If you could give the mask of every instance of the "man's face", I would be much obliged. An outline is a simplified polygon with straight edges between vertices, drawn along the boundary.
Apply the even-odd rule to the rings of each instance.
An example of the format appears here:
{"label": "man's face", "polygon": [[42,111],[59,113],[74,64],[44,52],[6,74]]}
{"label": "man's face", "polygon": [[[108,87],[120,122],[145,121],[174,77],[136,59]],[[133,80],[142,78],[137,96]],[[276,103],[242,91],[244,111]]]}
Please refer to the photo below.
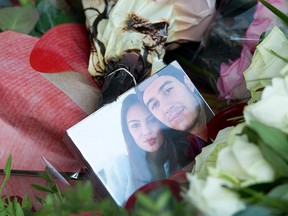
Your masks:
{"label": "man's face", "polygon": [[195,126],[199,116],[200,110],[200,104],[195,95],[192,91],[192,86],[188,87],[188,85],[181,82],[175,78],[167,75],[163,75],[154,80],[145,90],[143,96],[143,100],[146,105],[156,118],[157,118],[166,125],[171,128],[184,131],[189,131]]}

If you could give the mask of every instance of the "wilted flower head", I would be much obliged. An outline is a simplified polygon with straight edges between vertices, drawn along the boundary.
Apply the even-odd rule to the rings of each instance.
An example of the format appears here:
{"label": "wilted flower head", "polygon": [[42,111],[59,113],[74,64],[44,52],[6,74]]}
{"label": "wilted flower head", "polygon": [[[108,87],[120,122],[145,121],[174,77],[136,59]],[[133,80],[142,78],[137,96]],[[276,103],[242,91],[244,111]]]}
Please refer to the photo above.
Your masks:
{"label": "wilted flower head", "polygon": [[[215,4],[216,0],[192,0],[188,1],[184,0],[162,0],[158,1],[144,0],[140,1],[132,0],[114,0],[106,1],[102,0],[98,1],[82,0],[86,16],[87,24],[90,33],[91,51],[88,70],[95,79],[99,86],[103,87],[104,97],[108,97],[114,98],[135,85],[137,83],[148,77],[166,65],[163,61],[166,49],[166,45],[173,42],[194,41],[199,42],[207,29],[215,11]],[[122,59],[129,54],[133,54],[136,58],[126,59]],[[110,88],[113,90],[111,94],[105,91]]]}

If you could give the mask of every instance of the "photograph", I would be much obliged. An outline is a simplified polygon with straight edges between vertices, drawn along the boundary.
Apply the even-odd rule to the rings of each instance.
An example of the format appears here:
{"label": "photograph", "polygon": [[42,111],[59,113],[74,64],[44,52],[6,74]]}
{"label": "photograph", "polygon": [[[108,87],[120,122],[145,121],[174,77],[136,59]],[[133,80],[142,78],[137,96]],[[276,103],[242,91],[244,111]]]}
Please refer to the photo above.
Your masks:
{"label": "photograph", "polygon": [[118,97],[116,101],[101,108],[71,128],[67,130],[67,134],[82,156],[100,180],[106,189],[118,205],[123,206],[129,197],[139,188],[151,182],[166,179],[170,177],[192,162],[206,144],[208,140],[207,131],[207,123],[214,115],[212,111],[180,65],[175,61],[125,93]]}

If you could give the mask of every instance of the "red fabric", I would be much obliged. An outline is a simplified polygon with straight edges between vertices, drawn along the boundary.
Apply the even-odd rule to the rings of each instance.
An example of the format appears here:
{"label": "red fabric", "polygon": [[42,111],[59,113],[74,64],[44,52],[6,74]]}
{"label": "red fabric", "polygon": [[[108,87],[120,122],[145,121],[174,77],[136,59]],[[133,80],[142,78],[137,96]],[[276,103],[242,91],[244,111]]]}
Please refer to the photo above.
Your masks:
{"label": "red fabric", "polygon": [[9,154],[12,154],[12,168],[26,170],[44,170],[44,165],[41,158],[43,156],[62,171],[73,171],[78,170],[79,166],[77,162],[71,154],[62,140],[65,130],[72,126],[87,116],[71,99],[60,90],[52,84],[40,74],[31,68],[29,61],[29,56],[32,49],[38,41],[37,38],[14,32],[7,31],[0,34],[0,66],[0,117],[0,144],[1,148],[0,155],[0,168],[3,169]]}
{"label": "red fabric", "polygon": [[68,24],[62,24],[55,27],[46,32],[37,42],[35,46],[32,50],[30,58],[30,63],[33,69],[40,72],[51,73],[55,72],[70,71],[74,71],[79,72],[85,75],[90,82],[90,84],[95,85],[95,84],[87,70],[88,68],[88,63],[90,52],[90,47],[89,43],[88,36],[85,25],[81,24],[70,23]]}

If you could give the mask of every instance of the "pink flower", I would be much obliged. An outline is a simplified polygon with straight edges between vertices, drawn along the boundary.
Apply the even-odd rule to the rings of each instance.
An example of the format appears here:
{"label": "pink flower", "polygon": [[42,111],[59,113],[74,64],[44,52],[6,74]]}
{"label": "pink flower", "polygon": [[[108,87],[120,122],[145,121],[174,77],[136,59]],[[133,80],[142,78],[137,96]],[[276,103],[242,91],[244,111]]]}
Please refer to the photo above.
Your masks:
{"label": "pink flower", "polygon": [[[258,43],[259,40],[258,40],[262,33],[271,30],[274,25],[277,24],[277,20],[279,20],[275,14],[274,14],[260,2],[259,1],[256,7],[256,10],[253,17],[253,21],[250,25],[246,31],[246,38],[245,45],[249,46],[251,51],[254,52],[255,48]],[[287,11],[286,0],[266,0],[275,7],[284,12]]]}
{"label": "pink flower", "polygon": [[247,99],[250,95],[249,91],[247,90],[243,73],[249,66],[251,63],[252,58],[252,54],[248,46],[244,46],[240,57],[235,61],[229,61],[228,64],[224,63],[221,64],[220,69],[220,76],[217,81],[217,87],[220,94],[218,99],[235,100],[243,100]]}
{"label": "pink flower", "polygon": [[[228,64],[222,63],[220,67],[220,76],[217,81],[217,86],[219,93],[219,99],[234,100],[239,100],[246,101],[250,95],[246,87],[245,79],[243,75],[244,71],[248,68],[251,63],[251,60],[257,44],[262,33],[271,30],[273,26],[277,24],[278,19],[276,15],[275,15],[260,2],[258,2],[255,12],[253,16],[254,19],[246,31],[246,39],[243,43],[243,49],[240,57],[234,62],[229,60]],[[284,12],[287,11],[287,5],[286,0],[267,0],[270,4]]]}

